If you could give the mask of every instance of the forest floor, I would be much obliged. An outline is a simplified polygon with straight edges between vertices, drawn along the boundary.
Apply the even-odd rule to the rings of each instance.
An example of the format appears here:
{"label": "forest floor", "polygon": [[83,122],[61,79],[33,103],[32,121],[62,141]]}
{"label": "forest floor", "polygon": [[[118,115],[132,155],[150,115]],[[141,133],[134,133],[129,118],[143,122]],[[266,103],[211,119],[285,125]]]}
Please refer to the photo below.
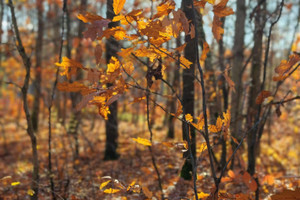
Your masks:
{"label": "forest floor", "polygon": [[[105,126],[103,120],[96,119],[95,127],[91,130],[91,122],[87,120],[83,121],[79,134],[79,157],[74,160],[74,139],[60,123],[55,123],[53,127],[52,153],[53,175],[57,199],[69,199],[73,200],[92,199],[160,199],[161,195],[158,185],[158,179],[152,163],[151,153],[147,147],[135,142],[132,138],[149,138],[149,133],[145,123],[134,124],[124,121],[119,122],[119,148],[120,158],[115,161],[103,161],[105,142]],[[283,189],[295,190],[299,191],[300,183],[299,160],[300,156],[299,121],[295,118],[289,118],[285,112],[283,115],[267,129],[262,140],[259,157],[257,161],[257,174],[260,184],[260,195],[262,199],[270,199],[271,195],[280,192],[287,193]],[[30,188],[32,169],[30,140],[24,128],[26,123],[22,121],[18,126],[13,122],[3,124],[0,139],[0,199],[30,199]],[[167,129],[161,125],[153,127],[154,136],[152,149],[161,177],[164,196],[171,200],[190,199],[194,198],[192,181],[184,181],[179,178],[179,174],[184,161],[182,154],[181,123],[176,123],[176,136],[174,140],[166,139]],[[250,199],[254,197],[253,184],[245,182],[245,171],[247,164],[246,146],[238,151],[237,166],[226,173],[220,187],[220,193],[223,199]],[[47,121],[45,120],[41,125],[38,135],[38,149],[40,164],[40,186],[39,199],[51,199],[48,170],[48,134]],[[197,188],[200,195],[210,194],[214,189],[207,152],[200,144],[204,142],[199,134],[197,138],[197,175],[198,173]],[[220,156],[220,147],[216,145],[214,149],[218,159]],[[228,142],[228,155],[232,152]],[[110,190],[111,194],[104,193]],[[105,186],[108,180],[112,180]],[[176,144],[171,147],[171,143]]]}

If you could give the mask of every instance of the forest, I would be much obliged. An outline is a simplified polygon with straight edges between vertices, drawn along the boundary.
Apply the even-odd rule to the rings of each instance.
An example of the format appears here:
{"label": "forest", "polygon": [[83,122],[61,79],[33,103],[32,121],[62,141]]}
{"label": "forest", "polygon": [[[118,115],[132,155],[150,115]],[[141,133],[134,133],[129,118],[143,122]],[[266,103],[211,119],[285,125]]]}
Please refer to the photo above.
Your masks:
{"label": "forest", "polygon": [[0,0],[0,200],[142,200],[200,200],[257,200],[261,199],[276,200],[300,200],[300,0],[290,0],[103,0]]}

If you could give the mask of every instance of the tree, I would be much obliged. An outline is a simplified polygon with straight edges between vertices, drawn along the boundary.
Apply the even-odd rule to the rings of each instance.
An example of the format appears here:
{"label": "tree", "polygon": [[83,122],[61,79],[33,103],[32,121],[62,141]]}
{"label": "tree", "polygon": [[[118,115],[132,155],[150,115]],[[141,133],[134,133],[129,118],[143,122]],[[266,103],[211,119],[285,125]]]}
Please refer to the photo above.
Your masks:
{"label": "tree", "polygon": [[[231,128],[232,136],[240,141],[242,136],[241,132],[242,120],[242,103],[241,101],[243,93],[243,87],[242,80],[244,61],[244,52],[243,54],[244,48],[245,26],[246,13],[245,0],[237,1],[236,19],[235,24],[235,31],[233,51],[233,64],[231,72],[232,76],[232,79],[235,84],[235,92],[232,93],[231,98],[231,105],[236,105],[231,107],[231,113],[232,117]],[[235,149],[237,145],[233,140],[232,143],[232,148]],[[234,166],[234,162],[232,162],[232,167]]]}
{"label": "tree", "polygon": [[43,46],[44,27],[43,14],[43,0],[36,0],[36,6],[38,14],[37,18],[38,20],[38,29],[36,41],[35,54],[35,61],[36,59],[35,67],[35,71],[34,90],[34,99],[32,113],[32,122],[34,131],[37,132],[38,128],[39,119],[40,103],[41,90],[42,76],[41,77],[42,71],[42,66]]}
{"label": "tree", "polygon": [[[189,113],[193,118],[194,114],[194,91],[195,93],[194,86],[194,76],[196,57],[195,46],[197,45],[195,42],[195,38],[191,38],[191,35],[186,35],[185,38],[186,46],[184,50],[184,57],[188,59],[192,63],[188,69],[184,69],[182,74],[183,88],[183,96],[182,100],[183,104],[182,103],[184,113]],[[187,137],[191,134],[191,147],[192,155],[196,158],[196,138],[195,131],[194,127],[190,125],[187,129],[185,124],[187,123],[183,122],[182,129],[183,140],[187,141]],[[192,179],[191,173],[193,172],[191,160],[188,153],[184,153],[184,157],[186,158],[185,162],[182,168],[180,176],[185,179],[189,180]],[[182,9],[186,16],[188,20],[191,20],[192,22],[190,26],[195,24],[193,16],[192,0],[182,1],[182,6],[181,4]]]}
{"label": "tree", "polygon": [[[107,121],[105,125],[106,129],[106,138],[105,153],[104,160],[114,160],[116,159],[120,156],[117,152],[118,126],[117,111],[118,105],[117,101],[115,101],[109,106],[110,114]],[[108,64],[113,56],[116,57],[119,49],[119,44],[117,40],[113,37],[110,37],[106,42],[106,60],[107,64]],[[113,10],[113,0],[107,0],[107,10],[106,14],[108,19],[112,19],[115,15],[114,11]],[[111,22],[108,24],[108,28],[111,28],[119,26],[119,22]],[[111,86],[109,83],[107,87]]]}

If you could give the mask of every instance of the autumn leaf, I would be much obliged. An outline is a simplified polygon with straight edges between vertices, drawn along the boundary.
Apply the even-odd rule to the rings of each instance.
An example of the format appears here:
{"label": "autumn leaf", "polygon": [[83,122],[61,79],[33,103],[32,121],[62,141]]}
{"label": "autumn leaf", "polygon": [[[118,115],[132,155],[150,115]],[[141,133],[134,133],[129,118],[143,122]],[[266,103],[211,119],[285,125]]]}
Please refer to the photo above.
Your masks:
{"label": "autumn leaf", "polygon": [[266,175],[263,179],[264,180],[261,182],[266,183],[269,185],[274,185],[275,180],[274,176],[270,175]]}
{"label": "autumn leaf", "polygon": [[[74,60],[70,59],[66,57],[63,57],[61,63],[55,63],[56,66],[63,68],[63,71],[59,74],[62,76],[66,75],[69,80],[70,78],[70,76],[75,73],[76,73],[76,70],[80,68],[80,69],[84,69],[83,65],[80,63]],[[69,70],[71,67],[71,71]]]}
{"label": "autumn leaf", "polygon": [[214,16],[213,20],[212,31],[215,39],[218,41],[222,38],[222,36],[224,33],[224,29],[222,27],[222,22],[219,17],[215,16]]}
{"label": "autumn leaf", "polygon": [[260,92],[256,99],[256,104],[262,104],[265,98],[269,97],[270,95],[271,97],[271,92],[263,90],[263,91]]}
{"label": "autumn leaf", "polygon": [[204,126],[204,117],[202,112],[197,118],[197,124],[195,123],[190,123],[198,130],[202,130]]}
{"label": "autumn leaf", "polygon": [[183,56],[180,56],[180,66],[185,69],[189,69],[190,67],[190,65],[194,64],[191,62]]}
{"label": "autumn leaf", "polygon": [[11,186],[15,186],[20,185],[20,182],[13,182],[12,181]]}
{"label": "autumn leaf", "polygon": [[192,114],[186,114],[185,116],[185,120],[190,123],[193,122],[193,116],[190,115]]}
{"label": "autumn leaf", "polygon": [[126,1],[127,0],[113,0],[113,9],[115,14],[118,15],[121,11],[122,10],[124,5]]}
{"label": "autumn leaf", "polygon": [[176,118],[179,117],[182,113],[183,112],[182,107],[182,105],[180,101],[178,99],[177,110],[175,114],[173,113],[170,114]]}
{"label": "autumn leaf", "polygon": [[107,66],[107,73],[112,73],[118,70],[119,70],[120,66],[120,63],[116,57],[112,56],[110,62]]}
{"label": "autumn leaf", "polygon": [[187,44],[188,43],[184,43],[184,44],[174,49],[177,50],[175,51],[182,52],[183,51]]}
{"label": "autumn leaf", "polygon": [[299,62],[300,62],[300,55],[296,54],[293,54],[289,56],[289,60],[282,60],[279,66],[275,68],[275,72],[277,73],[277,76],[274,76],[273,79],[275,81],[281,81],[288,77],[289,74],[288,73],[292,68],[293,66]]}
{"label": "autumn leaf", "polygon": [[222,127],[223,123],[221,118],[220,117],[220,116],[217,118],[216,125],[210,125],[208,128],[210,132],[216,133],[222,130]]}
{"label": "autumn leaf", "polygon": [[104,182],[100,185],[99,189],[101,190],[112,181],[110,180]]}
{"label": "autumn leaf", "polygon": [[27,193],[29,196],[33,196],[35,194],[34,190],[30,189],[29,190],[28,188]]}
{"label": "autumn leaf", "polygon": [[207,57],[207,55],[210,50],[208,43],[205,41],[204,40],[203,47],[203,48],[200,60],[201,64],[201,66],[203,66],[205,61]]}
{"label": "autumn leaf", "polygon": [[103,19],[108,20],[104,18],[95,14],[94,14],[87,12],[85,15],[81,14],[80,14],[76,17],[85,23],[92,22],[100,20],[105,20]]}
{"label": "autumn leaf", "polygon": [[140,144],[147,146],[152,146],[151,142],[148,140],[143,138],[137,137],[139,138],[132,138],[133,140]]}
{"label": "autumn leaf", "polygon": [[108,27],[109,21],[105,19],[103,20],[101,20],[93,21],[90,26],[89,24],[87,31],[83,32],[84,37],[86,38],[90,38],[92,41],[99,37],[100,38],[102,37],[103,33],[103,28],[104,28]]}
{"label": "autumn leaf", "polygon": [[175,9],[175,2],[172,0],[168,0],[164,1],[157,6],[157,14],[154,15],[153,18],[157,18],[167,15],[173,10]]}
{"label": "autumn leaf", "polygon": [[232,9],[232,8],[226,6],[226,5],[228,1],[229,0],[221,0],[218,4],[213,6],[213,8],[214,16],[221,17],[219,18],[224,17],[235,13],[234,12]]}
{"label": "autumn leaf", "polygon": [[207,193],[199,192],[201,193],[197,193],[198,198],[204,198],[209,196],[209,194]]}
{"label": "autumn leaf", "polygon": [[116,193],[120,191],[120,189],[116,189],[110,188],[109,189],[105,189],[103,192],[107,194],[112,194]]}
{"label": "autumn leaf", "polygon": [[132,74],[134,70],[134,66],[132,62],[126,62],[123,66],[124,71],[129,75],[131,75]]}

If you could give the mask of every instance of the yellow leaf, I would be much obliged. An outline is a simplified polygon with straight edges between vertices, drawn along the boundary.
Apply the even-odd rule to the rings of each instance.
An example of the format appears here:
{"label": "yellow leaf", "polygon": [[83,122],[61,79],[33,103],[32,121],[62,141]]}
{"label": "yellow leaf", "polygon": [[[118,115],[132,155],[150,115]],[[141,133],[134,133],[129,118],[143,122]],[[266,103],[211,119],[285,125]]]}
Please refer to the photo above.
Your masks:
{"label": "yellow leaf", "polygon": [[20,182],[13,182],[12,181],[11,186],[15,186],[20,185]]}
{"label": "yellow leaf", "polygon": [[180,66],[184,68],[185,69],[190,68],[190,65],[193,64],[193,63],[189,61],[189,60],[182,56],[180,58]]}
{"label": "yellow leaf", "polygon": [[217,119],[216,126],[219,131],[221,130],[222,126],[222,121],[220,117],[220,115]]}
{"label": "yellow leaf", "polygon": [[185,117],[186,121],[189,122],[193,122],[193,116],[192,118],[191,114],[186,114]]}
{"label": "yellow leaf", "polygon": [[120,66],[120,64],[116,57],[112,57],[110,62],[107,66],[107,73],[112,73],[118,70]]}
{"label": "yellow leaf", "polygon": [[207,149],[207,146],[205,142],[203,144],[202,142],[198,148],[199,153],[201,153]]}
{"label": "yellow leaf", "polygon": [[113,0],[113,9],[116,15],[118,15],[121,11],[122,10],[126,0]]}
{"label": "yellow leaf", "polygon": [[101,191],[107,184],[111,182],[111,180],[109,180],[104,182],[100,185],[99,189],[100,188]]}
{"label": "yellow leaf", "polygon": [[201,192],[199,193],[198,194],[198,198],[202,198],[210,196],[209,195],[209,194]]}
{"label": "yellow leaf", "polygon": [[204,0],[208,3],[214,5],[215,1],[216,0]]}
{"label": "yellow leaf", "polygon": [[151,142],[148,140],[143,138],[137,137],[139,138],[132,138],[133,140],[140,144],[147,146],[152,146]]}
{"label": "yellow leaf", "polygon": [[109,194],[113,194],[118,192],[121,190],[117,189],[109,188],[110,189],[106,189],[102,192]]}
{"label": "yellow leaf", "polygon": [[27,194],[31,196],[32,196],[36,193],[31,189],[28,189]]}

